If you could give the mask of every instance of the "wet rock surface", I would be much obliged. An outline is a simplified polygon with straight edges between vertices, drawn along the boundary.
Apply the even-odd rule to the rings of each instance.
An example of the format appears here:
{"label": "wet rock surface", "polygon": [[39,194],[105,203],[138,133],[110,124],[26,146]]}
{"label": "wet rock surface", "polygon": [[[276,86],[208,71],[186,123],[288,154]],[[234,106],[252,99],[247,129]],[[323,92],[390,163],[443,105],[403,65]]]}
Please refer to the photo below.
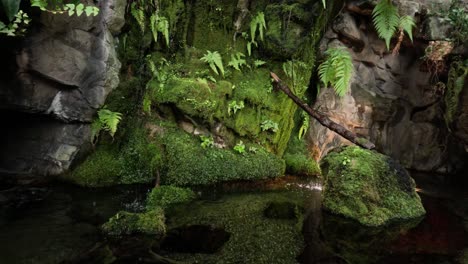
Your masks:
{"label": "wet rock surface", "polygon": [[[6,71],[0,78],[0,100],[2,115],[11,116],[12,123],[20,125],[7,128],[7,138],[1,138],[9,143],[1,152],[0,170],[6,172],[41,175],[60,174],[68,169],[80,152],[86,152],[90,142],[89,124],[93,119],[96,112],[104,103],[107,96],[119,83],[118,74],[121,66],[115,51],[115,41],[112,35],[118,33],[123,24],[123,13],[121,9],[125,7],[125,1],[107,1],[99,6],[100,11],[98,16],[80,16],[56,15],[46,12],[40,13],[40,17],[33,17],[33,25],[25,39],[5,42],[5,51],[8,65]],[[31,113],[31,118],[27,117]]]}

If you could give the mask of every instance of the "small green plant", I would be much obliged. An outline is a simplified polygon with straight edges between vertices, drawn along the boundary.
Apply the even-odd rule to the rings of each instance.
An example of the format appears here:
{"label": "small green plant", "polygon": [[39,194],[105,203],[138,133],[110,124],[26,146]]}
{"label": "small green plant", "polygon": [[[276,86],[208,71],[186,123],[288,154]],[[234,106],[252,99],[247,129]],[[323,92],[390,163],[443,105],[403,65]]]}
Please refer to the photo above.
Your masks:
{"label": "small green plant", "polygon": [[160,16],[156,13],[151,15],[150,20],[150,28],[155,42],[159,41],[158,40],[158,33],[161,33],[165,39],[166,46],[169,46],[169,36],[170,38],[169,31],[169,22],[167,18],[163,16]]}
{"label": "small green plant", "polygon": [[218,75],[219,75],[218,69],[220,70],[223,77],[224,77],[224,71],[222,59],[220,54],[216,51],[212,52],[208,50],[207,51],[207,52],[200,60],[209,64],[210,68]]}
{"label": "small green plant", "polygon": [[310,125],[310,116],[304,111],[302,111],[301,114],[303,121],[302,119],[302,123],[298,133],[298,138],[301,139],[303,138],[307,131]]}
{"label": "small green plant", "polygon": [[65,3],[64,1],[60,0],[49,3],[52,1],[42,0],[31,0],[31,7],[37,7],[43,11],[49,12],[55,14],[59,14],[66,13],[70,16],[76,15],[81,16],[84,12],[86,16],[97,16],[99,13],[99,8],[92,6],[86,6],[81,3],[77,4],[71,3]]}
{"label": "small green plant", "polygon": [[144,34],[146,30],[146,17],[145,12],[143,8],[144,7],[140,5],[139,7],[136,2],[131,3],[130,12],[133,17],[137,22],[140,28],[140,31]]}
{"label": "small green plant", "polygon": [[349,157],[345,156],[343,159],[342,164],[343,165],[345,166],[348,165],[351,161]]}
{"label": "small green plant", "polygon": [[352,59],[350,53],[346,50],[342,48],[329,48],[325,53],[327,57],[325,61],[320,65],[318,70],[320,79],[325,86],[328,86],[330,83],[334,88],[335,92],[339,97],[344,96],[348,89],[350,80],[353,73],[353,69]]}
{"label": "small green plant", "polygon": [[258,48],[258,44],[255,40],[257,30],[259,33],[260,40],[263,41],[264,37],[263,31],[267,29],[266,24],[265,17],[263,12],[258,12],[256,16],[251,20],[250,25],[250,40],[248,40],[248,36],[248,33],[243,33],[243,35],[248,41],[247,43],[247,47],[248,55],[251,56],[252,46],[253,45],[257,46]]}
{"label": "small green plant", "polygon": [[200,138],[202,142],[200,143],[202,144],[200,144],[202,148],[207,149],[205,148],[210,148],[214,146],[214,141],[212,137],[210,136],[205,136],[201,135]]}
{"label": "small green plant", "polygon": [[468,16],[467,7],[462,0],[453,0],[448,12],[447,18],[448,16],[449,21],[453,28],[451,32],[451,39],[453,39],[456,44],[460,44],[465,43],[468,39]]}
{"label": "small green plant", "polygon": [[245,106],[243,101],[240,101],[238,102],[234,100],[235,101],[231,101],[228,105],[228,114],[230,117],[231,113],[236,114],[237,111],[243,109]]}
{"label": "small green plant", "polygon": [[243,142],[241,141],[239,141],[234,147],[233,149],[240,154],[244,154],[245,152],[245,146]]}
{"label": "small green plant", "polygon": [[[391,39],[398,29],[403,37],[403,32],[406,32],[411,40],[413,41],[412,33],[412,29],[415,25],[414,19],[409,16],[404,16],[400,17],[397,7],[392,4],[391,0],[380,0],[374,9],[372,13],[373,21],[375,27],[380,38],[384,39],[386,44],[387,50],[391,49],[390,48],[390,43]],[[397,46],[399,49],[399,44],[401,44],[402,36]]]}
{"label": "small green plant", "polygon": [[230,66],[239,71],[241,71],[240,67],[244,65],[246,65],[246,60],[242,58],[246,56],[243,53],[239,52],[238,51],[235,55],[231,55],[231,59],[228,64]]}
{"label": "small green plant", "polygon": [[262,60],[255,60],[254,63],[255,68],[257,68],[261,67],[261,66],[266,64],[266,62]]}
{"label": "small green plant", "polygon": [[122,118],[122,114],[118,112],[114,112],[109,110],[105,108],[98,110],[98,118],[95,119],[91,126],[91,136],[92,142],[96,142],[100,132],[103,130],[108,132],[111,136],[112,137],[114,136],[117,130],[118,125]]}
{"label": "small green plant", "polygon": [[267,131],[269,130],[275,133],[278,131],[278,123],[274,122],[271,120],[266,120],[261,123],[261,130],[263,131]]}
{"label": "small green plant", "polygon": [[31,20],[28,15],[21,10],[20,10],[13,16],[14,20],[11,20],[9,24],[7,25],[0,21],[0,32],[1,34],[5,34],[8,36],[19,36],[24,35],[25,31],[26,33],[26,28],[29,24]]}
{"label": "small green plant", "polygon": [[289,79],[291,79],[292,83],[292,87],[293,91],[297,94],[302,94],[307,89],[307,85],[309,80],[305,80],[302,74],[297,74],[304,71],[308,71],[311,69],[310,68],[305,62],[297,60],[291,60],[284,63],[283,64],[283,71]]}
{"label": "small green plant", "polygon": [[249,150],[249,152],[253,153],[257,153],[258,149],[257,147],[251,146],[250,146],[248,150]]}
{"label": "small green plant", "polygon": [[250,25],[250,32],[251,42],[255,42],[255,38],[257,30],[258,30],[260,39],[261,40],[263,41],[264,31],[265,30],[267,29],[266,24],[265,17],[263,12],[258,12],[256,16],[251,20]]}

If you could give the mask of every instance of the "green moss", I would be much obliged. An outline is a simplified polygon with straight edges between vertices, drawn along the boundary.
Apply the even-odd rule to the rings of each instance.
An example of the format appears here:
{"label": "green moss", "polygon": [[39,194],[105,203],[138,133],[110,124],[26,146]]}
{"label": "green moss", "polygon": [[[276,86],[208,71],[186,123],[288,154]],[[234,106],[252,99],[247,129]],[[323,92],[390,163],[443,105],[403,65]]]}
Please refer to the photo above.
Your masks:
{"label": "green moss", "polygon": [[113,236],[120,236],[125,235],[140,234],[155,235],[159,237],[163,237],[166,231],[164,212],[162,208],[156,207],[151,210],[144,213],[132,213],[123,211],[119,212],[111,218],[106,223],[102,225],[102,229],[105,234]]}
{"label": "green moss", "polygon": [[63,175],[64,179],[79,185],[91,187],[106,186],[117,184],[120,180],[120,172],[123,166],[122,161],[119,157],[118,151],[108,146],[101,146],[92,154],[70,174]]}
{"label": "green moss", "polygon": [[167,153],[167,164],[168,168],[167,175],[162,179],[165,184],[183,185],[212,184],[217,182],[244,179],[249,180],[263,179],[282,176],[285,169],[284,161],[274,155],[267,152],[259,146],[257,153],[248,152],[241,154],[236,153],[231,150],[212,148],[203,149],[200,145],[200,141],[196,138],[183,132],[177,131],[172,131],[165,136],[164,141]]}
{"label": "green moss", "polygon": [[322,160],[322,169],[325,177],[324,208],[330,211],[356,220],[365,225],[376,226],[385,224],[392,220],[416,218],[425,214],[420,198],[415,191],[415,182],[400,165],[384,155],[354,146],[349,146],[329,154]]}
{"label": "green moss", "polygon": [[158,144],[157,139],[153,140],[149,139],[146,131],[135,123],[129,131],[125,138],[126,140],[120,148],[117,144],[110,145],[98,145],[95,152],[88,156],[86,160],[70,173],[62,177],[65,179],[79,185],[91,187],[97,187],[121,184],[144,183],[148,183],[155,179],[155,175],[156,171],[164,172],[164,154],[162,144]]}
{"label": "green moss", "polygon": [[128,141],[122,148],[120,154],[120,158],[124,166],[121,172],[121,183],[127,184],[134,183],[150,182],[155,179],[156,171],[164,171],[164,154],[162,145],[156,141],[159,139],[150,140],[146,131],[142,128],[138,127],[138,124],[135,124],[132,129],[129,130]]}
{"label": "green moss", "polygon": [[[231,234],[230,238],[218,253],[210,254],[175,254],[168,256],[178,260],[189,261],[193,263],[244,263],[248,264],[267,263],[297,263],[296,258],[299,254],[303,246],[303,237],[301,232],[302,222],[300,216],[290,218],[286,217],[272,218],[265,217],[265,211],[272,203],[281,204],[287,203],[296,208],[302,207],[304,197],[302,193],[286,192],[273,192],[269,193],[228,195],[223,197],[218,201],[198,201],[189,205],[175,208],[168,212],[169,229],[191,225],[206,225],[224,229]],[[302,214],[300,210],[295,210],[297,215]]]}
{"label": "green moss", "polygon": [[320,169],[317,162],[309,157],[303,154],[298,153],[296,154],[292,154],[286,153],[283,157],[286,163],[286,170],[288,174],[296,175],[309,176],[316,176],[320,175]]}
{"label": "green moss", "polygon": [[167,185],[156,187],[148,194],[146,204],[147,209],[150,210],[153,208],[158,207],[166,208],[170,206],[175,204],[186,203],[192,200],[196,197],[195,193],[191,190],[187,188],[183,188]]}
{"label": "green moss", "polygon": [[174,104],[182,111],[193,117],[198,117],[211,123],[215,116],[219,118],[227,114],[226,97],[230,95],[232,85],[226,82],[222,82],[218,85],[203,79],[173,78],[165,85],[163,89],[159,89],[158,80],[152,80],[149,84],[156,92],[154,100],[158,103],[170,103]]}

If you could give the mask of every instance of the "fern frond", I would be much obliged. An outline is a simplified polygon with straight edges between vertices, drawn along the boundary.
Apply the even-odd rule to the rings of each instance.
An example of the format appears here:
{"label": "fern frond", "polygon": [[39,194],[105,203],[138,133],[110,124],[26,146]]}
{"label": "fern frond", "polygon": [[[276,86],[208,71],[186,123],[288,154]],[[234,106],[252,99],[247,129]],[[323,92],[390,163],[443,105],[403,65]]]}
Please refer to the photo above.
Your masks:
{"label": "fern frond", "polygon": [[412,43],[413,41],[412,29],[416,26],[416,24],[413,18],[414,17],[409,16],[405,15],[407,16],[403,16],[400,18],[399,27],[399,28],[403,29],[407,34],[411,41]]}
{"label": "fern frond", "polygon": [[131,6],[131,10],[130,11],[133,17],[134,17],[138,24],[142,33],[146,32],[145,31],[145,23],[146,17],[144,11],[139,7],[137,7],[136,2],[133,2]]}
{"label": "fern frond", "polygon": [[110,135],[113,137],[117,130],[117,127],[122,117],[121,113],[111,111],[107,109],[102,109],[98,111],[98,115],[99,119],[102,124],[102,128],[108,131],[109,131]]}
{"label": "fern frond", "polygon": [[166,17],[160,16],[158,17],[157,26],[157,30],[162,33],[165,39],[167,47],[168,45],[169,47],[169,22]]}
{"label": "fern frond", "polygon": [[158,36],[157,23],[158,17],[155,12],[155,14],[152,14],[150,18],[150,29],[152,33],[154,41],[157,42],[158,40]]}
{"label": "fern frond", "polygon": [[376,30],[380,38],[383,38],[385,41],[387,49],[388,51],[390,48],[390,42],[392,37],[396,31],[400,23],[400,20],[397,8],[391,3],[391,0],[380,0],[378,4],[375,7],[372,13],[373,21]]}
{"label": "fern frond", "polygon": [[326,8],[326,0],[322,0],[322,4],[324,8],[325,10]]}
{"label": "fern frond", "polygon": [[331,48],[326,51],[327,59],[320,65],[318,71],[320,80],[324,83],[327,87],[329,83],[333,86],[336,94],[341,97],[347,92],[349,86],[350,80],[352,76],[353,70],[352,58],[350,54],[347,50],[340,48]]}

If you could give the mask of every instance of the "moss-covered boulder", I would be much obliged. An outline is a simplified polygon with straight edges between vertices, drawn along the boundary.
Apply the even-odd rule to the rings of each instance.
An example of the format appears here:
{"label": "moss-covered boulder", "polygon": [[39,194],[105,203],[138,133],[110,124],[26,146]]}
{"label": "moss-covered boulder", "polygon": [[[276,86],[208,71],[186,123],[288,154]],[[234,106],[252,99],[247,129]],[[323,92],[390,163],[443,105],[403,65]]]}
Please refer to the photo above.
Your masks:
{"label": "moss-covered boulder", "polygon": [[164,186],[156,187],[149,193],[146,202],[146,206],[149,211],[159,206],[163,208],[167,208],[172,205],[190,202],[191,200],[195,199],[196,195],[191,189],[178,187],[174,186],[166,185]]}
{"label": "moss-covered boulder", "polygon": [[144,213],[134,213],[123,211],[119,212],[114,216],[107,221],[102,227],[103,232],[107,235],[114,236],[132,235],[139,234],[157,236],[155,237],[160,238],[164,236],[166,232],[165,219],[163,208],[157,207],[151,210]]}
{"label": "moss-covered boulder", "polygon": [[420,198],[415,191],[415,182],[400,165],[387,156],[354,146],[349,146],[338,149],[328,154],[322,161],[322,172],[325,178],[324,207],[328,211],[354,219],[366,226],[377,226],[386,224],[391,221],[416,218],[425,214]]}

